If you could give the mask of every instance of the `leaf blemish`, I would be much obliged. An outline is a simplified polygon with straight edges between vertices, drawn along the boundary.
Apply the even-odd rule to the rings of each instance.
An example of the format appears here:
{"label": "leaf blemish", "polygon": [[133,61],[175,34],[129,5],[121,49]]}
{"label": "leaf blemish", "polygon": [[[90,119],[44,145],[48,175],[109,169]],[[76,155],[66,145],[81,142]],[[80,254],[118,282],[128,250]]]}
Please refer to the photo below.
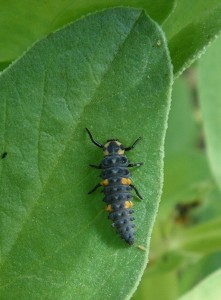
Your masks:
{"label": "leaf blemish", "polygon": [[161,45],[161,40],[158,40],[156,44],[159,48]]}
{"label": "leaf blemish", "polygon": [[2,159],[5,159],[7,157],[8,153],[6,152],[4,152],[1,156]]}

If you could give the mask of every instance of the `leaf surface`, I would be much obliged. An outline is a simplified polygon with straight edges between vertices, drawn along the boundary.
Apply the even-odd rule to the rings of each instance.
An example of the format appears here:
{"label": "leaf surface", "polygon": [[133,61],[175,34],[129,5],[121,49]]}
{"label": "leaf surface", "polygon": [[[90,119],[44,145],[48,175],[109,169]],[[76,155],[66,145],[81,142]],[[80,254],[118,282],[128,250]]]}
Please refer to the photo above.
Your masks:
{"label": "leaf surface", "polygon": [[173,9],[176,1],[174,0],[147,0],[124,0],[123,2],[119,0],[111,0],[106,1],[102,0],[82,0],[78,1],[66,0],[46,0],[48,1],[40,0],[23,0],[22,2],[11,0],[6,1],[0,0],[1,13],[0,24],[0,62],[11,61],[18,57],[18,56],[35,42],[53,31],[58,29],[68,23],[82,17],[84,15],[98,11],[109,7],[122,6],[122,5],[145,9],[149,16],[161,24],[166,19]]}
{"label": "leaf surface", "polygon": [[188,0],[179,0],[176,8],[163,25],[163,30],[165,31],[168,41],[171,56],[174,67],[174,73],[177,77],[205,52],[206,47],[211,43],[221,31],[221,5],[220,0],[198,0],[194,1]]}
{"label": "leaf surface", "polygon": [[[1,249],[2,255],[0,276],[1,280],[1,297],[7,299],[128,299],[137,286],[146,264],[148,251],[142,251],[135,246],[140,244],[148,250],[152,228],[160,198],[162,186],[163,147],[169,106],[172,77],[171,65],[163,33],[157,25],[147,17],[142,10],[118,8],[104,11],[82,19],[40,41],[21,58],[0,74],[1,99],[0,104],[0,150],[7,153],[7,157],[0,160]],[[137,137],[143,135],[143,140],[128,156],[132,162],[145,161],[144,167],[134,171],[134,181],[145,200],[141,202],[135,198],[136,245],[129,247],[115,233],[103,209],[102,196],[99,192],[89,196],[87,192],[100,181],[98,171],[89,168],[88,163],[99,164],[102,158],[102,151],[91,143],[85,131],[85,126],[91,130],[95,138],[103,143],[108,139],[116,137],[126,145],[132,144]]]}
{"label": "leaf surface", "polygon": [[214,43],[208,50],[206,54],[199,62],[199,73],[198,82],[200,101],[202,112],[207,148],[207,153],[209,158],[210,166],[217,184],[221,190],[221,159],[220,155],[221,151],[221,89],[220,82],[221,72],[220,67],[221,61],[220,57],[221,49],[221,38],[218,38]]}
{"label": "leaf surface", "polygon": [[207,254],[220,251],[221,249],[221,244],[220,237],[221,231],[220,227],[221,223],[221,218],[216,218],[216,219],[201,224],[193,227],[187,230],[182,232],[182,235],[176,235],[173,242],[171,245],[172,250],[177,249],[182,251],[186,251],[199,254]]}
{"label": "leaf surface", "polygon": [[197,122],[194,118],[194,107],[190,90],[184,77],[175,80],[173,87],[172,102],[165,144],[165,166],[164,170],[165,174],[164,187],[159,217],[165,219],[167,213],[171,214],[177,203],[186,203],[195,199],[203,199],[207,190],[211,188],[211,176],[206,156],[203,150],[199,147],[200,133]]}
{"label": "leaf surface", "polygon": [[216,300],[218,299],[221,292],[220,281],[221,274],[221,270],[219,268],[219,270],[215,272],[211,275],[209,276],[201,282],[189,292],[180,297],[179,300],[190,300],[188,299],[195,300],[208,300],[206,299]]}

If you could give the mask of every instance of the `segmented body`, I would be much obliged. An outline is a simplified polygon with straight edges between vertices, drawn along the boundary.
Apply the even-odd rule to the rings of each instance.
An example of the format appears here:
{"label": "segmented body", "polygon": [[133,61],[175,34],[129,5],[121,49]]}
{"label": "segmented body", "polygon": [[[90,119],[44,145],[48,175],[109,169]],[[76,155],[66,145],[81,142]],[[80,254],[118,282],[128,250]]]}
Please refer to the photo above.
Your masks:
{"label": "segmented body", "polygon": [[102,169],[101,175],[102,181],[93,188],[89,193],[90,194],[94,192],[98,188],[102,186],[104,187],[103,192],[105,195],[103,201],[107,203],[106,209],[109,213],[109,217],[112,221],[112,225],[115,227],[117,232],[124,241],[130,245],[134,244],[134,234],[135,234],[133,221],[134,219],[132,215],[134,211],[130,208],[133,206],[131,190],[134,189],[137,195],[141,199],[143,199],[136,188],[132,183],[130,177],[131,175],[128,169],[129,167],[140,166],[144,163],[137,163],[131,164],[124,153],[133,149],[141,138],[139,137],[130,147],[126,147],[116,139],[109,140],[103,145],[96,141],[88,129],[86,129],[92,142],[98,147],[103,148],[104,158],[99,166],[91,165],[90,166],[98,169]]}
{"label": "segmented body", "polygon": [[128,169],[128,165],[129,163],[127,157],[124,155],[115,154],[106,156],[102,161],[100,165],[103,170],[101,176],[103,180],[101,183],[104,187],[103,194],[104,192],[105,196],[103,200],[107,205],[106,209],[109,213],[109,218],[113,221],[112,225],[116,228],[117,233],[130,245],[134,243],[134,228],[135,226],[132,221],[135,219],[132,216],[133,211],[131,208],[133,204],[131,201],[132,200],[132,196],[131,192],[132,188],[129,184],[131,183],[130,177],[131,175]]}

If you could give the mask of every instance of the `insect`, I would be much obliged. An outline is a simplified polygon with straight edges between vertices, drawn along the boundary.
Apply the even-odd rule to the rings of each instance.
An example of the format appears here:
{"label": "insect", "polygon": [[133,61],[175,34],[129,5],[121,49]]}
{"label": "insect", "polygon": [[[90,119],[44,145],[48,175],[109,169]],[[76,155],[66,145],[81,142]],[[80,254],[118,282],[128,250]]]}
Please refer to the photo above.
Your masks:
{"label": "insect", "polygon": [[108,217],[112,222],[112,226],[115,227],[117,232],[120,236],[127,244],[132,245],[134,242],[135,226],[133,223],[134,218],[132,215],[134,211],[130,208],[133,206],[131,190],[134,190],[139,199],[143,199],[139,192],[130,179],[131,175],[128,168],[141,166],[144,163],[130,163],[125,154],[125,152],[133,149],[141,139],[140,137],[129,147],[125,147],[121,142],[116,139],[110,139],[103,145],[94,139],[90,131],[86,127],[86,130],[92,142],[98,147],[103,148],[104,157],[99,166],[90,164],[91,167],[102,170],[101,175],[102,181],[95,186],[88,194],[93,193],[98,187],[104,187],[103,192],[105,196],[103,200],[107,204],[105,210],[109,213]]}

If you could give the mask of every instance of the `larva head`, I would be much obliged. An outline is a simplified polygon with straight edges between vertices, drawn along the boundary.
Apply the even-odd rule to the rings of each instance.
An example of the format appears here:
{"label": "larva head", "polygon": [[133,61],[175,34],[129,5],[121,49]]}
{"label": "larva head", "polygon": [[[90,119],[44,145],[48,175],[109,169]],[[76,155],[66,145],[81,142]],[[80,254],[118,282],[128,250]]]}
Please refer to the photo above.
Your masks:
{"label": "larva head", "polygon": [[120,155],[124,154],[125,150],[125,148],[122,143],[121,144],[118,140],[114,139],[116,140],[107,140],[107,141],[103,148],[104,154],[105,156],[118,154]]}

